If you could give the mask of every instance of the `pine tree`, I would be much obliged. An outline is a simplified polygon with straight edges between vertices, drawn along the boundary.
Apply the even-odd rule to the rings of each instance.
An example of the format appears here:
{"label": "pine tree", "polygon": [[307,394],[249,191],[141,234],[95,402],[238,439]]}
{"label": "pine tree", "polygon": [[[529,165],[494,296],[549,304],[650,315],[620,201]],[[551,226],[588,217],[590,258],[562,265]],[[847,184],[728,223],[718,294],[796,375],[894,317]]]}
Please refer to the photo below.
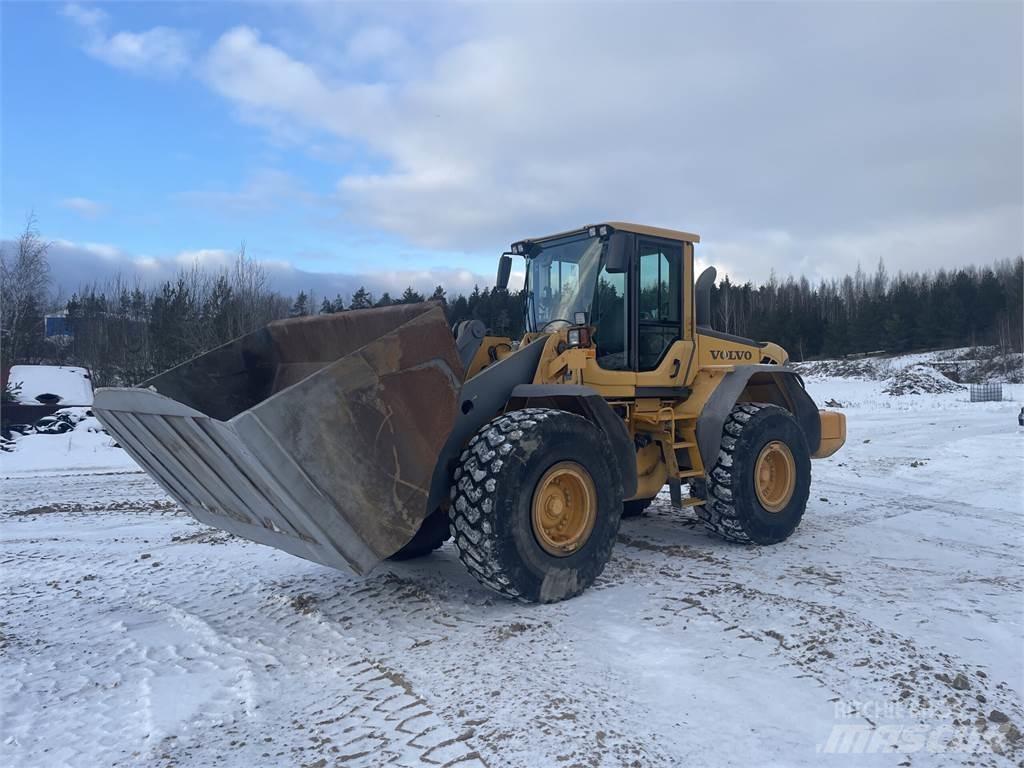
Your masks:
{"label": "pine tree", "polygon": [[406,288],[399,300],[399,303],[406,304],[419,303],[425,300],[423,294],[416,292],[411,286]]}
{"label": "pine tree", "polygon": [[309,296],[303,291],[301,291],[289,311],[289,317],[300,317],[310,315],[309,304]]}
{"label": "pine tree", "polygon": [[470,314],[466,297],[460,294],[454,301],[449,304],[449,314],[448,318],[451,324],[455,325],[469,318]]}
{"label": "pine tree", "polygon": [[[233,336],[231,324],[231,313],[233,298],[232,289],[225,275],[220,275],[215,282],[212,290],[204,303],[203,310],[204,323],[209,336],[210,347],[230,340]],[[123,303],[125,309],[123,316],[127,319],[130,314],[130,302],[126,294]]]}
{"label": "pine tree", "polygon": [[349,308],[353,310],[369,308],[373,306],[373,296],[361,285],[358,290],[353,293]]}

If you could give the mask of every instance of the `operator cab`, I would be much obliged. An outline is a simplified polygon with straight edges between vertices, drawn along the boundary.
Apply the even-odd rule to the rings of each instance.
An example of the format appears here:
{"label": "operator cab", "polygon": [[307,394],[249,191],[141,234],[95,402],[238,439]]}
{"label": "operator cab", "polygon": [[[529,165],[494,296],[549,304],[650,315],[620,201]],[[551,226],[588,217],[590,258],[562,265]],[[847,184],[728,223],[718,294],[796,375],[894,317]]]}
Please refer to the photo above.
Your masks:
{"label": "operator cab", "polygon": [[[648,371],[655,369],[674,342],[684,337],[688,279],[692,271],[692,244],[699,241],[699,235],[614,221],[537,239],[514,242],[511,253],[526,258],[525,305],[525,324],[528,333],[545,333],[579,325],[592,327],[597,364],[605,370]],[[499,286],[506,282],[512,259],[506,254],[499,269]]]}

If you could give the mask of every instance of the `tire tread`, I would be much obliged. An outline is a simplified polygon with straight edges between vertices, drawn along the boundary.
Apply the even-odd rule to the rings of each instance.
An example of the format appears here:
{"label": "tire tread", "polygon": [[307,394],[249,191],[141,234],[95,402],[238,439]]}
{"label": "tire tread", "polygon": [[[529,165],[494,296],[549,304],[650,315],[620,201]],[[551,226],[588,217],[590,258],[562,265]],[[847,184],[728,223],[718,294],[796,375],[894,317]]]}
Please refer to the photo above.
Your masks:
{"label": "tire tread", "polygon": [[697,507],[697,514],[706,529],[728,541],[745,544],[753,544],[752,540],[743,528],[738,510],[734,504],[731,488],[733,477],[731,470],[738,438],[751,418],[764,409],[778,407],[746,403],[735,405],[725,422],[718,459],[715,465],[707,475],[701,491],[706,503]]}
{"label": "tire tread", "polygon": [[470,440],[461,454],[451,493],[452,502],[449,513],[451,531],[460,559],[469,572],[484,585],[508,597],[526,601],[511,582],[511,577],[497,556],[493,527],[487,521],[493,503],[489,497],[488,485],[492,489],[503,464],[503,458],[513,451],[517,442],[524,437],[523,427],[528,428],[548,419],[556,410],[541,408],[528,408],[504,414],[491,421]]}

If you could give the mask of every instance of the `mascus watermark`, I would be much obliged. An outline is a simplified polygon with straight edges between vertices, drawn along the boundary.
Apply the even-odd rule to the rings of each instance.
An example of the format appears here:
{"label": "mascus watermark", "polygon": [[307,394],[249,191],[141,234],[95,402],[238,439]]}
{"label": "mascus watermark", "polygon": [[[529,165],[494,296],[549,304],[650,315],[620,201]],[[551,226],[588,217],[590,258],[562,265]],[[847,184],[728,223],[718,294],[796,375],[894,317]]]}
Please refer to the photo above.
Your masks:
{"label": "mascus watermark", "polygon": [[840,754],[855,755],[897,753],[903,754],[932,753],[982,754],[987,753],[1007,754],[1023,746],[1020,730],[1002,713],[995,709],[987,716],[979,715],[972,719],[949,712],[931,711],[931,720],[923,722],[920,716],[914,716],[896,702],[877,702],[842,701],[836,704],[836,719],[848,721],[835,723],[824,742],[818,744],[815,751],[821,754]]}

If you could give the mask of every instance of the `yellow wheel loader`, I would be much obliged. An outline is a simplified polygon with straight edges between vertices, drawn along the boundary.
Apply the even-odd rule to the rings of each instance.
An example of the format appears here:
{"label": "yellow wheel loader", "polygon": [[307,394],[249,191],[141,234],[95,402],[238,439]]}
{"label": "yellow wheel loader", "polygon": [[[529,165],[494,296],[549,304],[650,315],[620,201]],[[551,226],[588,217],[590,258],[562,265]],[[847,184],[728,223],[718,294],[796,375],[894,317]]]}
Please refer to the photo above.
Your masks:
{"label": "yellow wheel loader", "polygon": [[734,542],[763,545],[783,541],[798,527],[809,495],[811,458],[830,456],[845,443],[844,414],[817,410],[781,347],[712,330],[709,305],[713,268],[694,280],[694,233],[609,221],[550,236],[519,241],[499,260],[498,287],[506,287],[514,256],[525,259],[525,335],[520,339],[491,336],[478,320],[449,329],[442,305],[423,303],[277,321],[132,388],[100,389],[93,409],[112,435],[162,487],[199,521],[319,563],[365,574],[382,561],[426,555],[450,538],[467,569],[482,583],[508,597],[549,603],[572,597],[593,583],[610,557],[622,516],[639,514],[666,484],[675,507],[692,506],[709,531]]}

